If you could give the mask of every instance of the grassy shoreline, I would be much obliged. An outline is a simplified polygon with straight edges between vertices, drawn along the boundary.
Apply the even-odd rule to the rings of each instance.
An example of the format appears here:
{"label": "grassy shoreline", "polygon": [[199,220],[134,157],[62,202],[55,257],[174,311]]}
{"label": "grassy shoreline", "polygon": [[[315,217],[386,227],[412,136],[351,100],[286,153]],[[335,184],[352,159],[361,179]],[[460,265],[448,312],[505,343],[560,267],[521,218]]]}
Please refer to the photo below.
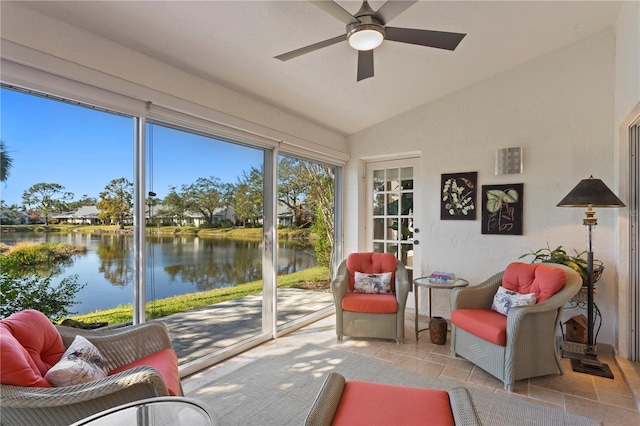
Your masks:
{"label": "grassy shoreline", "polygon": [[[203,307],[255,294],[259,294],[262,290],[262,280],[252,282],[219,289],[170,297],[147,303],[146,319],[154,319]],[[316,266],[291,274],[278,276],[278,288],[298,288],[318,290],[325,290],[329,288],[330,273],[327,267]],[[106,322],[110,325],[119,324],[131,321],[133,314],[133,304],[128,304],[105,310],[97,311],[91,313],[71,316],[71,319],[87,323]]]}
{"label": "grassy shoreline", "polygon": [[[146,233],[152,235],[183,235],[204,236],[234,238],[253,238],[261,239],[263,236],[263,228],[204,228],[181,226],[164,226],[160,227],[152,226],[146,226]],[[133,232],[133,226],[125,226],[124,230],[119,229],[118,225],[88,225],[66,224],[46,225],[39,224],[37,225],[2,225],[1,232],[37,232],[60,233],[72,232],[85,233],[114,233],[129,234]],[[312,240],[314,236],[310,229],[306,228],[298,229],[286,228],[282,228],[277,230],[278,237],[282,239],[307,239]]]}

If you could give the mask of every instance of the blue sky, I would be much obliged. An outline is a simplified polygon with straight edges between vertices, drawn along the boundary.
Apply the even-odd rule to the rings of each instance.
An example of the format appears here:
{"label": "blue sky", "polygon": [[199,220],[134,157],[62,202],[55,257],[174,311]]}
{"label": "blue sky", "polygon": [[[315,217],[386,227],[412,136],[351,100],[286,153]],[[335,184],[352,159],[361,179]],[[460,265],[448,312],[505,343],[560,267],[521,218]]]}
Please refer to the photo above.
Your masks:
{"label": "blue sky", "polygon": [[[133,183],[133,119],[17,92],[2,88],[0,94],[0,135],[14,162],[7,182],[0,184],[0,197],[7,205],[16,204],[21,205],[23,192],[33,185],[39,183],[56,183],[65,187],[65,191],[74,193],[74,199],[80,199],[84,194],[97,198],[111,180],[124,177]],[[235,183],[244,170],[261,166],[263,159],[263,151],[154,125],[153,136],[153,149],[148,149],[147,155],[153,152],[153,191],[161,198],[167,194],[169,187],[193,183],[200,177],[217,177],[224,182]],[[151,182],[148,162],[147,167],[147,191]]]}

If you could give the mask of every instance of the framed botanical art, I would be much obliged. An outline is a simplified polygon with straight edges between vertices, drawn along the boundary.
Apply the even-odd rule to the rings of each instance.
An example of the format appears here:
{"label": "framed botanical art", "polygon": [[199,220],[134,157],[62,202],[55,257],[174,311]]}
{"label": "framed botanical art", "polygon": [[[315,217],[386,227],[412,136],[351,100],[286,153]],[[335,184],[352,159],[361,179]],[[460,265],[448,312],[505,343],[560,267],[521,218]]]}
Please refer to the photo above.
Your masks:
{"label": "framed botanical art", "polygon": [[467,172],[465,173],[441,174],[441,211],[440,216],[441,220],[476,220],[477,172]]}
{"label": "framed botanical art", "polygon": [[482,234],[523,235],[523,183],[518,184],[498,185],[482,185]]}

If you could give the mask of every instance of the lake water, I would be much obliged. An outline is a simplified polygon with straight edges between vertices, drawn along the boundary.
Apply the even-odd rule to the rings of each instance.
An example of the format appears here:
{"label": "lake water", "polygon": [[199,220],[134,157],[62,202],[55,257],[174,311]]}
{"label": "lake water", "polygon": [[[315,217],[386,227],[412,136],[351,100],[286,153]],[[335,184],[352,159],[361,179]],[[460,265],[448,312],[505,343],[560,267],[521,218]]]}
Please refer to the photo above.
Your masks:
{"label": "lake water", "polygon": [[[147,252],[147,300],[159,299],[171,296],[210,290],[262,279],[262,242],[258,241],[186,236],[147,236],[146,248]],[[71,233],[66,234],[28,233],[2,233],[0,235],[1,242],[11,245],[21,241],[65,242],[70,244],[87,246],[87,253],[74,257],[72,264],[63,266],[51,283],[56,286],[62,278],[77,274],[79,283],[88,283],[77,295],[76,300],[81,303],[71,306],[71,311],[82,314],[133,302],[133,236],[127,235]],[[281,242],[278,246],[278,274],[287,274],[318,265],[312,248],[303,248],[292,242]]]}

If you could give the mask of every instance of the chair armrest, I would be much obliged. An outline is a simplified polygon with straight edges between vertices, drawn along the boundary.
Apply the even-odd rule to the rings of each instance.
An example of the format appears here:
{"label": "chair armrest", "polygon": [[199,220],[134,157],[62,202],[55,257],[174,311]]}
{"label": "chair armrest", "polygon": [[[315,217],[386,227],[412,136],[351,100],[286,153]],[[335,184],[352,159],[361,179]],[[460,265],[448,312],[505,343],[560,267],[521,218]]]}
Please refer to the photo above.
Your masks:
{"label": "chair armrest", "polygon": [[342,300],[347,293],[349,289],[349,275],[345,260],[339,266],[336,275],[330,284],[336,308],[340,308]]}
{"label": "chair armrest", "polygon": [[480,284],[474,286],[454,288],[450,293],[451,312],[457,309],[486,309],[490,308],[498,288],[501,285],[504,272],[501,272],[494,275]]}
{"label": "chair armrest", "polygon": [[408,279],[408,275],[405,267],[403,263],[398,260],[396,269],[395,274],[395,287],[396,299],[399,305],[399,310],[404,311],[408,294],[411,288],[411,284]]}
{"label": "chair armrest", "polygon": [[305,426],[327,426],[331,425],[334,416],[341,399],[346,382],[345,378],[338,373],[332,372],[326,378],[305,420]]}
{"label": "chair armrest", "polygon": [[467,389],[463,387],[456,387],[449,391],[448,392],[455,425],[468,426],[480,426],[481,422],[475,408],[470,395]]}
{"label": "chair armrest", "polygon": [[123,403],[140,399],[161,396],[169,396],[166,386],[159,372],[152,367],[142,366],[101,379],[78,385],[47,388],[42,388],[0,385],[0,392],[2,396],[2,410],[3,424],[33,424],[66,425],[103,410],[117,406]]}
{"label": "chair armrest", "polygon": [[76,335],[81,335],[95,345],[107,361],[107,365],[111,370],[128,364],[163,349],[173,349],[167,327],[164,323],[157,321],[151,321],[145,323],[107,330],[84,330],[56,325],[66,347],[70,345]]}

